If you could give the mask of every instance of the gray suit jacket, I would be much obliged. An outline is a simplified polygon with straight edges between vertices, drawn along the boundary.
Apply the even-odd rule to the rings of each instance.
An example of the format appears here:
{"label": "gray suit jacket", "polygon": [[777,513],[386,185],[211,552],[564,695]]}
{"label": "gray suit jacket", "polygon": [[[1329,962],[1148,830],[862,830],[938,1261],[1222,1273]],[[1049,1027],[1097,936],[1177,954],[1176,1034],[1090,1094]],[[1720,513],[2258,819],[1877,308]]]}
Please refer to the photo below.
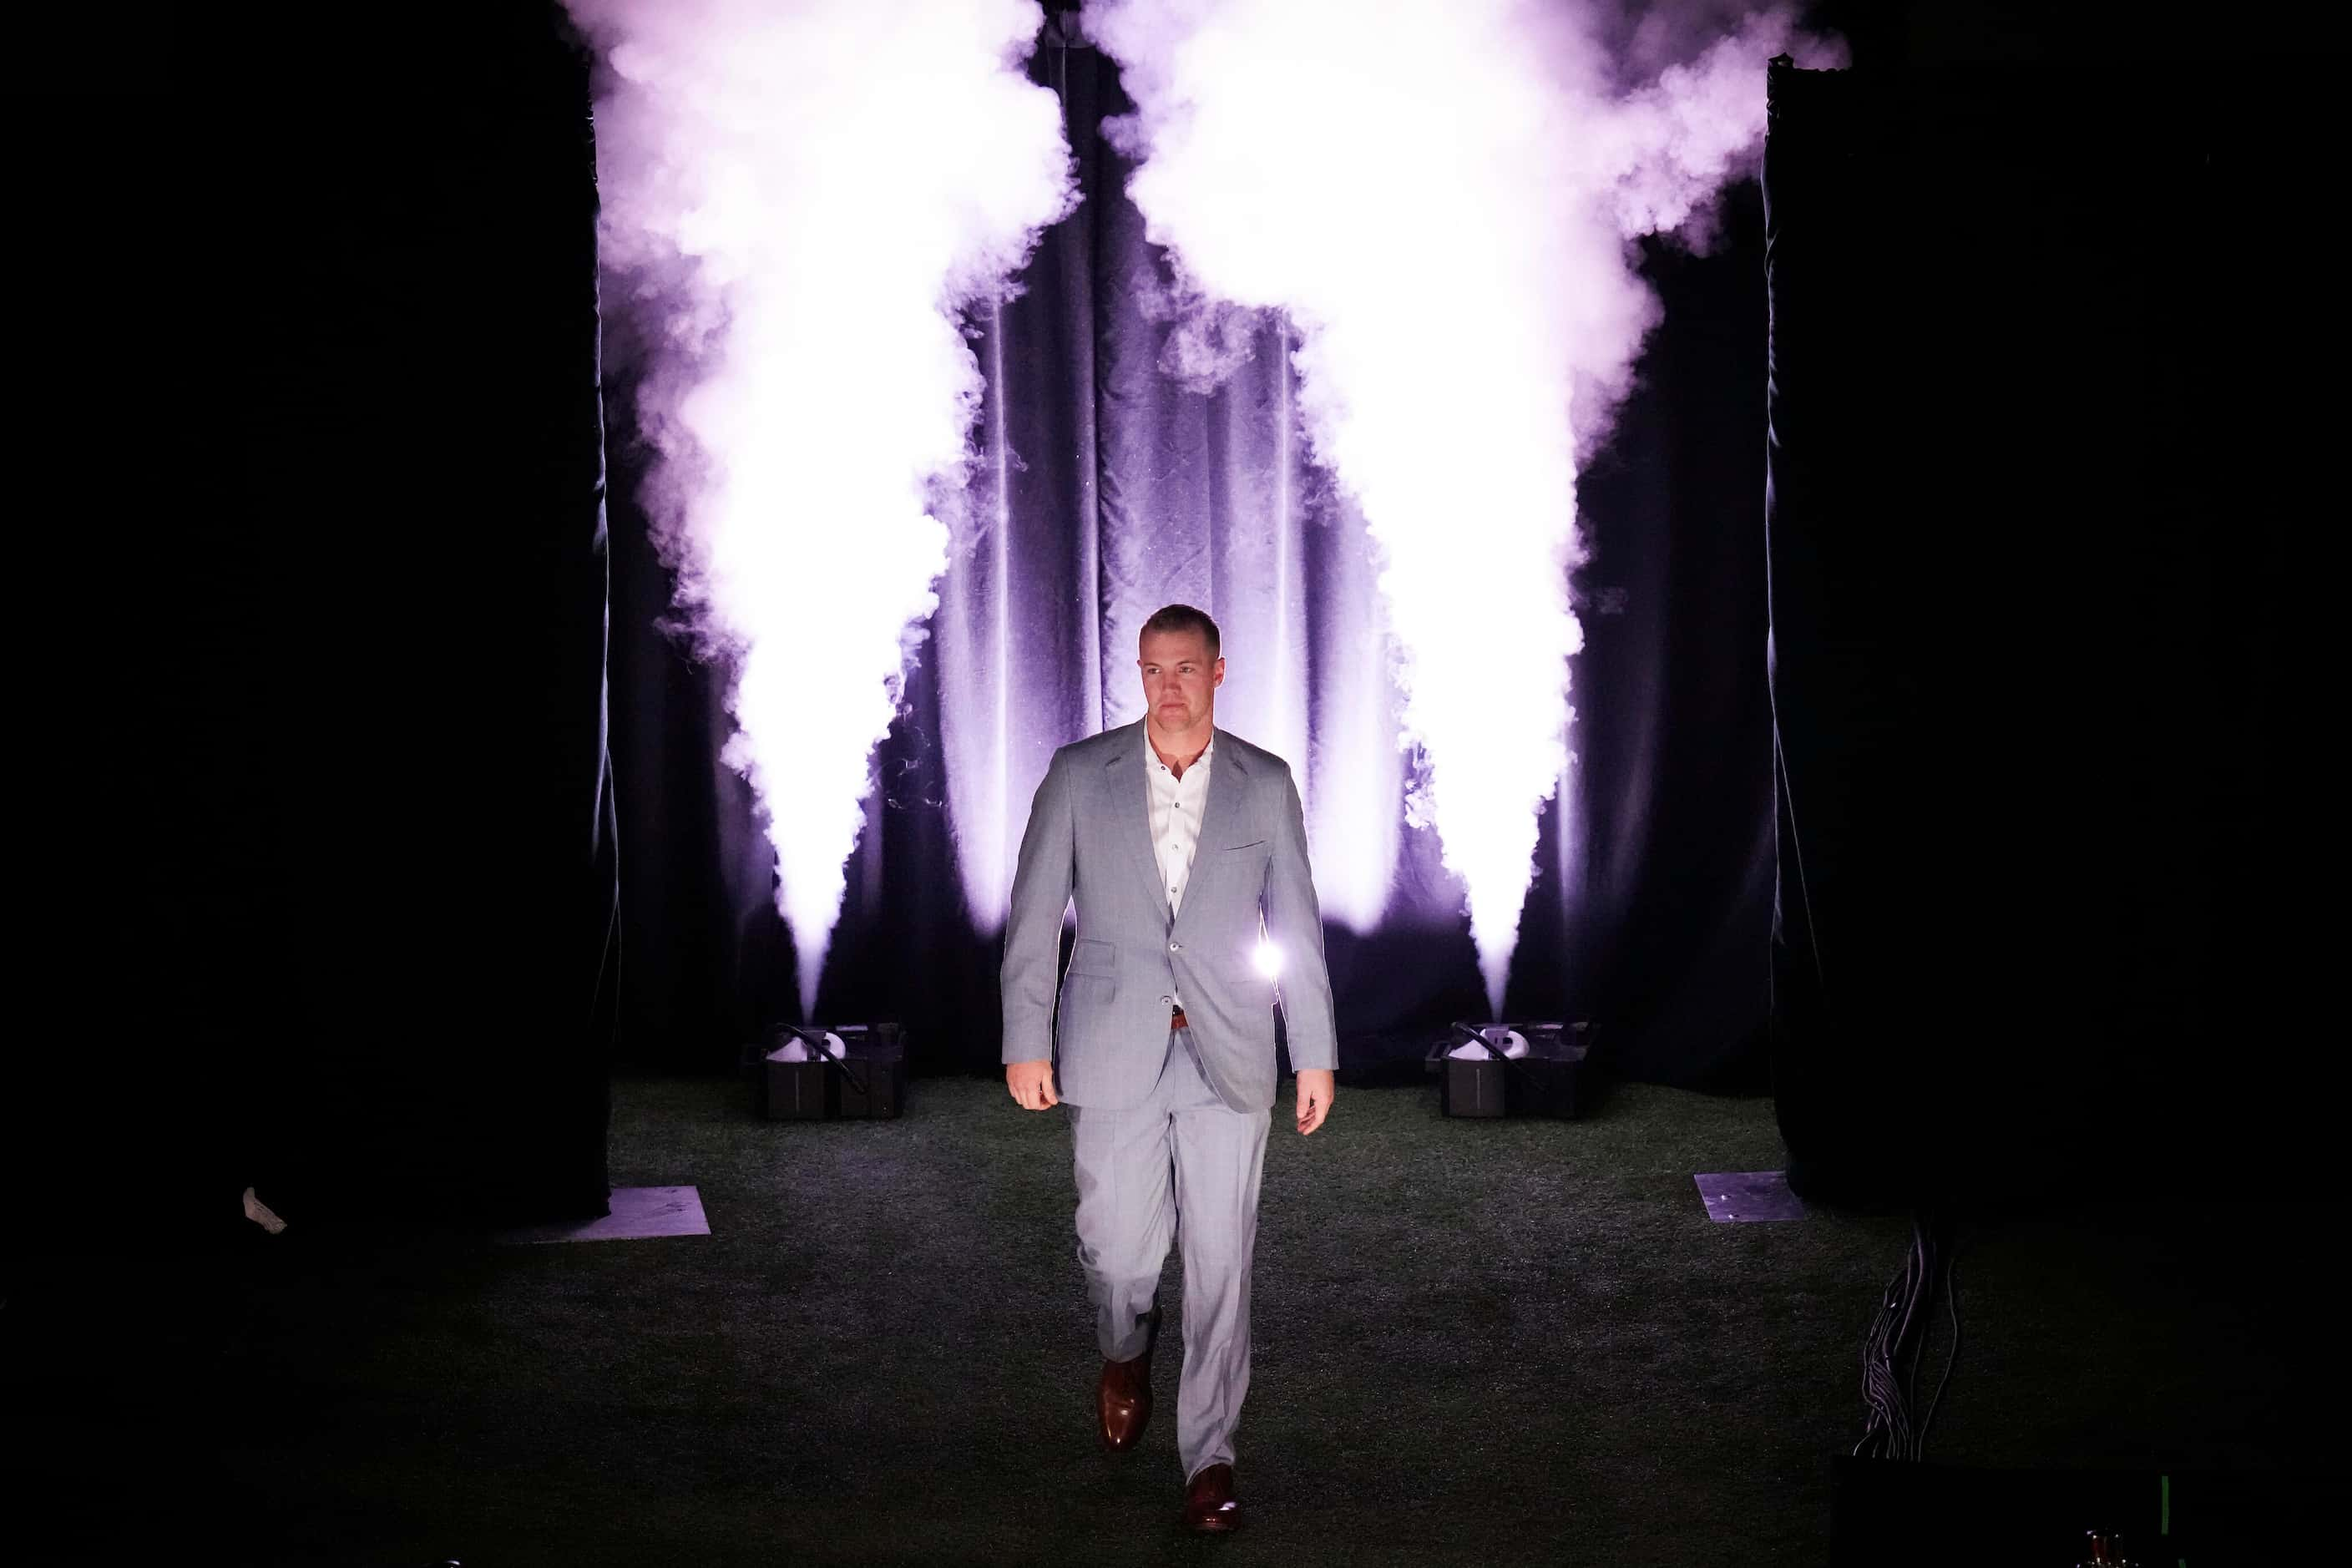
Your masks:
{"label": "gray suit jacket", "polygon": [[[1154,1087],[1166,1051],[1171,998],[1180,994],[1211,1085],[1237,1111],[1263,1110],[1272,1105],[1276,1082],[1275,986],[1254,963],[1262,926],[1281,954],[1280,997],[1293,1067],[1303,1069],[1336,1068],[1333,1007],[1317,896],[1312,884],[1300,798],[1284,760],[1218,729],[1193,867],[1172,922],[1151,839],[1140,720],[1058,749],[1035,795],[1018,858],[1001,968],[1004,1063],[1045,1058],[1058,1045],[1057,1094],[1074,1106],[1126,1109],[1142,1103]],[[1075,891],[1079,917],[1076,943],[1055,1002],[1061,921]]]}

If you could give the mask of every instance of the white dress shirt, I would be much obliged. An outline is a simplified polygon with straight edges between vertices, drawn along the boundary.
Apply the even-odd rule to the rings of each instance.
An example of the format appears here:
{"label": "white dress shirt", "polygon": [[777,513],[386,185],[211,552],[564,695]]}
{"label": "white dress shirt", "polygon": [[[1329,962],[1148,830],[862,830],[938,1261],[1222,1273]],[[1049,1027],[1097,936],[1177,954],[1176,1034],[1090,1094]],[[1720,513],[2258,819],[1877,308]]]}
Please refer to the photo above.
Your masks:
{"label": "white dress shirt", "polygon": [[1179,910],[1197,849],[1201,816],[1208,794],[1210,767],[1213,754],[1213,735],[1199,757],[1186,768],[1181,779],[1160,759],[1146,732],[1145,738],[1150,834],[1172,918]]}
{"label": "white dress shirt", "polygon": [[1201,814],[1206,803],[1214,738],[1180,778],[1161,760],[1145,734],[1150,832],[1168,899],[1171,919],[1179,910],[1197,847]]}

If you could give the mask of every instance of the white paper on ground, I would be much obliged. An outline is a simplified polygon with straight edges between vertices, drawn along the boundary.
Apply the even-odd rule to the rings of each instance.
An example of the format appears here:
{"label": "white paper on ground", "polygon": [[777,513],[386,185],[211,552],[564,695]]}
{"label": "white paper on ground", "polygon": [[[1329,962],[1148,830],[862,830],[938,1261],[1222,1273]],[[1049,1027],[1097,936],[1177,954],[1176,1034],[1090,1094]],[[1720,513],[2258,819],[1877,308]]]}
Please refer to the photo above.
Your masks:
{"label": "white paper on ground", "polygon": [[594,1220],[535,1226],[502,1233],[494,1238],[502,1242],[525,1244],[620,1240],[710,1235],[709,1226],[696,1186],[689,1185],[611,1188],[608,1215]]}

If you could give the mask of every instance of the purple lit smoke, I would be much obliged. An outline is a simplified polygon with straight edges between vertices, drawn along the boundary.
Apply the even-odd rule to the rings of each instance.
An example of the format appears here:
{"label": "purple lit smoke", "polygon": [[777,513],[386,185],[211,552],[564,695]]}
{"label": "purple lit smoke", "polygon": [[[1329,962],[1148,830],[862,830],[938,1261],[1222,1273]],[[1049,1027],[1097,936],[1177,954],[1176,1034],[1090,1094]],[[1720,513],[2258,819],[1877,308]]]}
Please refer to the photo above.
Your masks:
{"label": "purple lit smoke", "polygon": [[1043,18],[1035,0],[567,0],[604,61],[595,110],[608,302],[657,319],[659,352],[640,399],[641,422],[659,460],[647,487],[658,542],[679,580],[679,602],[702,646],[729,669],[736,733],[725,755],[752,783],[777,858],[779,906],[797,943],[802,1007],[811,1012],[871,784],[871,753],[895,715],[910,646],[933,607],[949,542],[938,503],[963,480],[982,383],[956,313],[1003,292],[1037,237],[1074,200],[1057,101],[1022,73]]}
{"label": "purple lit smoke", "polygon": [[1297,330],[1302,415],[1318,459],[1355,496],[1382,558],[1381,584],[1399,651],[1404,742],[1421,756],[1407,817],[1439,831],[1446,864],[1460,879],[1490,1003],[1497,1010],[1529,880],[1538,811],[1567,771],[1569,659],[1581,645],[1568,575],[1584,558],[1574,513],[1578,464],[1602,435],[1658,307],[1635,271],[1634,239],[1703,220],[1722,184],[1748,168],[1763,132],[1765,60],[1793,43],[1791,15],[1778,10],[1696,34],[1652,19],[1620,44],[1608,5],[1494,0],[1089,0],[1087,32],[1118,61],[1138,112],[1119,129],[1140,163],[1129,193],[1207,308],[1282,309]]}

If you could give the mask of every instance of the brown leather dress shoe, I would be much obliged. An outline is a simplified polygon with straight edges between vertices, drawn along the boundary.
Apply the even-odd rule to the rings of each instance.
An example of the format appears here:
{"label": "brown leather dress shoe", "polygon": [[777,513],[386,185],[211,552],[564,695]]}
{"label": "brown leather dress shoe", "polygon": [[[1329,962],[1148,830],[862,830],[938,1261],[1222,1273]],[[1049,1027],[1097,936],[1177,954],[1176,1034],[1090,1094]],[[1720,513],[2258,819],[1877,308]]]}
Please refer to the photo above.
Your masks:
{"label": "brown leather dress shoe", "polygon": [[1150,1376],[1150,1352],[1127,1362],[1105,1361],[1098,1385],[1097,1406],[1101,1436],[1106,1447],[1117,1453],[1130,1449],[1146,1427],[1151,1408]]}
{"label": "brown leather dress shoe", "polygon": [[1189,1482],[1182,1518],[1186,1528],[1196,1533],[1220,1533],[1236,1530],[1241,1522],[1239,1505],[1234,1493],[1234,1473],[1231,1464],[1218,1463],[1205,1467]]}

